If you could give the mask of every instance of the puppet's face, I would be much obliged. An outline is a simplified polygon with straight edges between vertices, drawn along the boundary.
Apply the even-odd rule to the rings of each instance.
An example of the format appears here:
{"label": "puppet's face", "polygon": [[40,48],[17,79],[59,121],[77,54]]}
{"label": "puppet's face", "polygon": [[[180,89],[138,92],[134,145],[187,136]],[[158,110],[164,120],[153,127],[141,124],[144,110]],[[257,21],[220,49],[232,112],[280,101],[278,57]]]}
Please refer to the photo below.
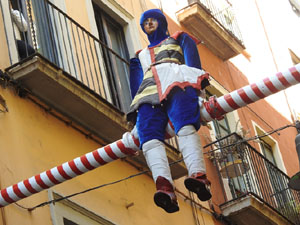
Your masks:
{"label": "puppet's face", "polygon": [[158,26],[158,22],[157,19],[153,18],[148,18],[143,22],[143,26],[145,31],[148,35],[152,35],[150,34],[154,33]]}

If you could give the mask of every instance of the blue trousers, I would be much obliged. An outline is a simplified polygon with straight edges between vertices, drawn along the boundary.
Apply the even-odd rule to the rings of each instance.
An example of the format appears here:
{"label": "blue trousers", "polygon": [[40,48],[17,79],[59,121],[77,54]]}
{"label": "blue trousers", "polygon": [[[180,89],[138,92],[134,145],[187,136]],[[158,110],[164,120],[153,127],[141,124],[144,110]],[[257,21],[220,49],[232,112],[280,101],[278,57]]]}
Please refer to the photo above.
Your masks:
{"label": "blue trousers", "polygon": [[164,100],[161,105],[152,106],[151,104],[144,104],[139,107],[137,117],[136,127],[137,127],[140,143],[140,148],[142,148],[142,145],[148,141],[155,139],[157,139],[163,142],[165,138],[165,130],[169,119],[174,127],[176,135],[180,129],[184,126],[189,125],[193,125],[197,131],[200,127],[200,112],[197,93],[195,89],[191,87],[188,87],[183,90],[179,88],[175,87],[170,93],[167,98],[167,100]]}

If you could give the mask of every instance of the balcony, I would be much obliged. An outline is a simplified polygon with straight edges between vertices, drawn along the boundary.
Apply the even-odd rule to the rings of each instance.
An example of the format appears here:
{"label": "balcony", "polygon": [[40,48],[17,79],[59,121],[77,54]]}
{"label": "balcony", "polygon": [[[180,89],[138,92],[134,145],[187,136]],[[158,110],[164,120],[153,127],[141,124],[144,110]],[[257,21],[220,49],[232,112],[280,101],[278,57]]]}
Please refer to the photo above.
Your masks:
{"label": "balcony", "polygon": [[[131,100],[128,83],[129,71],[129,64],[125,54],[120,54],[99,39],[61,10],[47,0],[23,1],[23,6],[17,5],[18,10],[22,12],[28,23],[29,30],[22,33],[22,40],[34,48],[35,53],[22,58],[5,70],[18,90],[22,90],[22,97],[30,96],[42,103],[47,111],[56,112],[64,118],[66,118],[67,124],[74,124],[84,129],[88,136],[95,136],[105,143],[110,143],[121,138],[124,133],[133,127],[126,122],[124,115],[127,110]],[[176,141],[172,140],[167,146],[167,152],[170,162],[178,161],[179,153],[176,149]],[[186,169],[183,163],[178,163],[172,167],[173,178],[178,178],[186,174]],[[128,158],[130,162],[141,168],[148,167],[141,153],[140,156]],[[12,21],[5,23],[8,38],[10,34]],[[10,12],[9,8],[1,10]],[[17,55],[10,49],[12,55]],[[15,35],[11,35],[14,41]],[[2,7],[9,7],[4,4]]]}
{"label": "balcony", "polygon": [[285,174],[249,144],[242,139],[239,135],[233,133],[204,147],[210,152],[210,158],[216,167],[220,184],[223,194],[223,200],[219,205],[223,215],[229,220],[235,224],[243,225],[250,224],[264,225],[271,224],[277,225],[296,224],[300,224],[300,193],[288,188],[289,177]]}
{"label": "balcony", "polygon": [[188,0],[189,5],[178,12],[177,11],[177,16],[178,20],[187,30],[189,32],[204,43],[213,53],[224,61],[229,59],[241,53],[245,50],[240,32],[234,15],[232,7],[227,1],[223,0],[218,2],[210,0]]}

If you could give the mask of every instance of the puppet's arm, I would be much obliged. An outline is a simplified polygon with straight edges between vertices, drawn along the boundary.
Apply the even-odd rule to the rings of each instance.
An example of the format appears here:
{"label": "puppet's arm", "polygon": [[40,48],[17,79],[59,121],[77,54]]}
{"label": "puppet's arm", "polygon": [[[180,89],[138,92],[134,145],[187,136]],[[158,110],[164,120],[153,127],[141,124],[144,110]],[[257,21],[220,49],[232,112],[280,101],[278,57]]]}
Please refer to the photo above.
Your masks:
{"label": "puppet's arm", "polygon": [[130,59],[130,81],[131,95],[133,99],[135,96],[141,83],[142,83],[143,77],[143,72],[142,67],[140,61],[137,57]]}
{"label": "puppet's arm", "polygon": [[184,59],[185,59],[185,63],[187,66],[194,67],[199,69],[203,69],[201,67],[201,63],[196,44],[194,40],[186,33],[182,33],[177,39],[183,51]]}

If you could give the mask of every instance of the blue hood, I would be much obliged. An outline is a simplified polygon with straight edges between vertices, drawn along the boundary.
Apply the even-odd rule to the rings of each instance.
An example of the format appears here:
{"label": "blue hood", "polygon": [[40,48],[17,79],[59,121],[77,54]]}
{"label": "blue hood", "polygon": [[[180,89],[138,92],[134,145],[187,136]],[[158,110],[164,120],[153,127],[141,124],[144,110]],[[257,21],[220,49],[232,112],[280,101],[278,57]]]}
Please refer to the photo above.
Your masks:
{"label": "blue hood", "polygon": [[[168,25],[167,21],[164,15],[161,10],[157,9],[152,9],[145,11],[141,16],[140,21],[140,25],[142,29],[147,35],[148,39],[150,43],[149,48],[158,44],[169,36],[167,33],[167,29]],[[150,35],[148,35],[145,31],[143,26],[143,22],[149,18],[153,18],[157,19],[158,23],[158,27],[156,31]]]}

